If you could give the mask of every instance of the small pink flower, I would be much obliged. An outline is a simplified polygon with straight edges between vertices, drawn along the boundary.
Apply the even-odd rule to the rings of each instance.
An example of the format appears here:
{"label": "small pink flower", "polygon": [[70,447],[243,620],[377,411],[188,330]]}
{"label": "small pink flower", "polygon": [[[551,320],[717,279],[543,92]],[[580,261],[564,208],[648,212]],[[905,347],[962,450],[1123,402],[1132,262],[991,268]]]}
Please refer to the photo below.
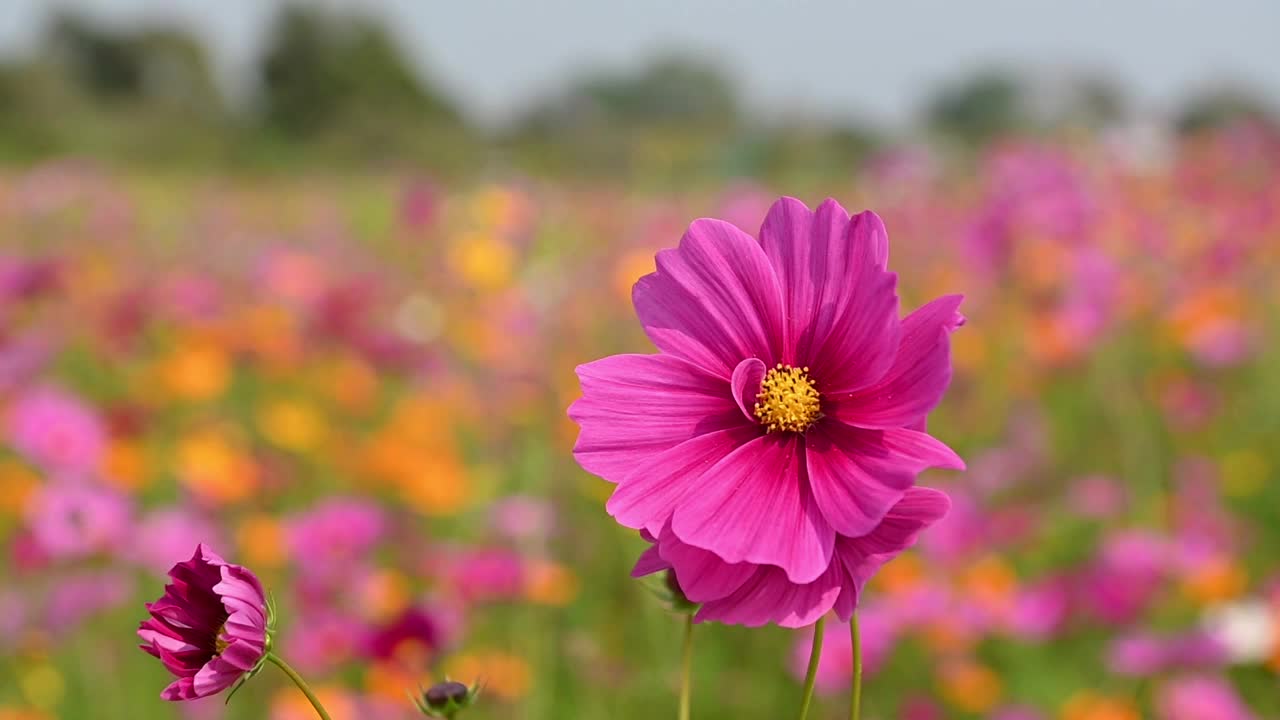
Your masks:
{"label": "small pink flower", "polygon": [[105,488],[73,482],[59,481],[41,487],[28,502],[27,518],[35,545],[48,557],[55,560],[79,559],[93,554],[113,551],[119,548],[129,532],[131,513],[130,503],[120,494]]}
{"label": "small pink flower", "polygon": [[231,687],[247,674],[256,671],[265,658],[270,644],[268,633],[269,621],[266,595],[257,577],[246,568],[228,563],[200,544],[190,560],[176,564],[168,573],[173,581],[159,600],[145,605],[152,617],[140,624],[138,635],[144,641],[140,648],[161,660],[169,671],[178,678],[161,693],[164,700],[181,701],[214,695]]}
{"label": "small pink flower", "polygon": [[291,557],[305,576],[319,580],[337,580],[348,575],[353,564],[363,564],[371,551],[386,534],[387,522],[382,510],[376,505],[362,500],[346,498],[332,498],[292,517],[285,523],[285,541]]}
{"label": "small pink flower", "polygon": [[99,467],[105,447],[105,432],[100,419],[93,410],[73,395],[63,390],[50,387],[38,387],[24,393],[14,400],[8,415],[7,430],[8,440],[14,449],[48,472],[71,476],[84,476],[95,472]]}
{"label": "small pink flower", "polygon": [[1193,676],[1172,680],[1159,691],[1157,702],[1159,717],[1163,720],[1254,720],[1257,716],[1251,711],[1231,684],[1223,678],[1210,676]]}

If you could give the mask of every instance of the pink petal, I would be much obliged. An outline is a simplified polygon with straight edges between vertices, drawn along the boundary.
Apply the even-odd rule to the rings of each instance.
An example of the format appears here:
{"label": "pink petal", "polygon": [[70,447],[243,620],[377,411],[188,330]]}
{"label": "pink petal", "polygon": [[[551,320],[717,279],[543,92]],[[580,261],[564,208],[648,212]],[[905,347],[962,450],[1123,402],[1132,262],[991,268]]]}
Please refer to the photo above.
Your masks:
{"label": "pink petal", "polygon": [[632,578],[638,578],[671,568],[670,564],[661,558],[656,544],[646,549],[639,557],[631,572]]}
{"label": "pink petal", "polygon": [[951,380],[950,334],[964,322],[957,310],[963,298],[959,294],[939,298],[918,309],[903,320],[901,341],[892,365],[886,374],[872,386],[842,397],[831,397],[831,414],[850,424],[871,428],[905,427],[922,422],[926,414],[939,403]]}
{"label": "pink petal", "polygon": [[[835,554],[845,571],[844,586],[858,591],[885,564],[915,544],[920,533],[945,515],[951,503],[945,494],[931,488],[915,487],[908,491],[901,502],[893,508],[876,530],[860,538],[841,537],[837,539]],[[857,603],[856,591],[852,597],[842,597],[838,603],[838,612],[844,620],[848,618],[842,611]]]}
{"label": "pink petal", "polygon": [[795,582],[804,583],[817,578],[829,566],[835,534],[812,499],[804,467],[804,456],[797,437],[789,434],[760,436],[741,446],[698,479],[695,492],[689,493],[675,508],[671,526],[675,535],[685,543],[713,552],[729,563],[746,562],[777,565]]}
{"label": "pink petal", "polygon": [[835,422],[822,422],[806,435],[805,446],[810,485],[815,502],[837,534],[856,537],[872,531],[915,481],[917,471],[914,463],[892,463],[867,457],[886,452],[873,431],[865,431]]}
{"label": "pink petal", "polygon": [[894,506],[886,516],[883,522],[867,535],[856,538],[843,538],[846,548],[865,555],[897,554],[914,544],[919,533],[946,515],[951,505],[950,500],[946,494],[935,489],[924,487],[913,487],[906,492],[901,501]]}
{"label": "pink petal", "polygon": [[216,694],[231,687],[245,672],[216,656],[193,677],[193,689],[196,697],[205,697]]}
{"label": "pink petal", "polygon": [[802,627],[814,623],[833,607],[841,591],[839,569],[834,564],[812,582],[804,584],[793,583],[779,567],[760,566],[749,580],[729,596],[704,604],[695,617],[697,621],[717,621],[729,624],[739,624],[752,627],[772,623],[791,628]]}
{"label": "pink petal", "polygon": [[732,398],[730,385],[723,379],[715,377],[686,361],[668,355],[616,355],[577,367],[583,394],[569,409],[569,415],[581,428],[573,454],[583,468],[612,482],[617,482],[631,472],[637,463],[699,435],[744,424]]}
{"label": "pink petal", "polygon": [[661,556],[675,569],[678,583],[685,596],[696,603],[703,603],[725,597],[733,593],[754,574],[757,566],[747,563],[727,563],[715,554],[683,543],[668,528],[664,532],[657,547]]}
{"label": "pink petal", "polygon": [[723,221],[703,219],[693,222],[677,249],[663,250],[656,256],[657,272],[642,277],[633,288],[633,302],[646,333],[661,351],[684,358],[726,380],[741,360],[756,356],[772,366],[781,351],[782,303],[777,277],[757,242],[737,228]]}
{"label": "pink petal", "polygon": [[759,434],[758,427],[741,426],[697,436],[681,444],[636,463],[618,485],[606,505],[606,510],[622,525],[636,529],[644,528],[656,536],[671,517],[677,505],[704,486],[703,474]]}
{"label": "pink petal", "polygon": [[787,320],[783,362],[796,366],[810,366],[822,392],[844,392],[874,383],[890,366],[897,343],[898,322],[897,315],[896,276],[885,271],[887,256],[887,233],[877,215],[867,211],[851,218],[836,201],[828,199],[813,212],[795,198],[782,198],[771,208],[760,230],[760,240],[781,281]]}
{"label": "pink petal", "polygon": [[739,363],[733,373],[731,380],[733,396],[746,418],[753,423],[757,422],[754,412],[754,406],[761,387],[762,382],[767,372],[764,363],[756,358],[749,358]]}

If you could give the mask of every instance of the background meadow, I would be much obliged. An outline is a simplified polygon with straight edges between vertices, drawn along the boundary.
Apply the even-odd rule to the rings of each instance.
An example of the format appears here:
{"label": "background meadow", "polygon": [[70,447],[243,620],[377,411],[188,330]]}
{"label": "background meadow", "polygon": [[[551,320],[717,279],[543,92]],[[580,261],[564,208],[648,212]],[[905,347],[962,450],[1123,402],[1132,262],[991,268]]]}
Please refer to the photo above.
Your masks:
{"label": "background meadow", "polygon": [[[73,10],[46,18],[37,42],[0,66],[0,720],[311,717],[297,693],[271,668],[224,706],[222,697],[179,706],[159,701],[168,673],[134,646],[143,603],[161,595],[164,571],[202,542],[262,575],[281,608],[279,650],[318,686],[335,718],[412,718],[405,691],[447,676],[486,683],[473,718],[653,718],[673,715],[681,624],[629,570],[643,544],[603,512],[611,486],[580,471],[570,455],[577,429],[564,414],[578,392],[574,366],[610,353],[650,351],[630,306],[630,286],[697,216],[722,217],[753,233],[778,194],[875,210],[886,220],[904,312],[941,293],[964,292],[967,325],[953,337],[954,382],[930,429],[968,460],[969,471],[922,477],[953,496],[952,514],[876,577],[860,609],[868,668],[864,717],[885,719],[1242,720],[1280,717],[1280,230],[1280,132],[1266,91],[1215,81],[1153,110],[1102,71],[1054,77],[986,68],[931,88],[910,120],[892,124],[757,112],[712,57],[667,53],[633,68],[596,70],[565,81],[501,123],[478,122],[409,61],[377,15],[289,6],[272,18],[247,96],[226,93],[200,40],[167,20],[113,25]],[[701,720],[791,715],[810,641],[804,631],[699,626],[692,712]],[[850,655],[846,628],[831,627],[819,682],[818,718],[842,716]]]}

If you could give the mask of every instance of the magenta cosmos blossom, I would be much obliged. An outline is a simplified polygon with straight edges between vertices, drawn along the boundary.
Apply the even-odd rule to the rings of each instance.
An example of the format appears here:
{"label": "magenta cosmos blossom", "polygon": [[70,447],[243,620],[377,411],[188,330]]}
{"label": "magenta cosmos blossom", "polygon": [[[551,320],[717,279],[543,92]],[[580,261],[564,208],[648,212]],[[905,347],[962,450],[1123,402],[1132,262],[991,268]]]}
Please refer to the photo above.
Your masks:
{"label": "magenta cosmos blossom", "polygon": [[138,634],[144,641],[140,648],[161,660],[169,671],[178,678],[163,691],[161,698],[173,701],[191,700],[216,694],[230,687],[248,673],[255,672],[265,658],[270,645],[268,628],[269,622],[266,595],[257,577],[246,568],[228,563],[200,544],[190,560],[176,564],[168,573],[173,581],[159,600],[146,606],[152,617],[141,623]]}
{"label": "magenta cosmos blossom", "polygon": [[[638,280],[632,293],[636,312],[659,354],[612,356],[578,367],[583,395],[568,411],[581,428],[574,455],[583,468],[617,485],[606,509],[623,525],[711,554],[731,567],[755,566],[796,586],[808,586],[827,575],[844,573],[850,540],[874,534],[906,496],[918,473],[929,467],[963,468],[956,453],[923,431],[926,414],[939,402],[950,380],[949,334],[962,324],[959,296],[942,296],[900,320],[895,274],[887,271],[887,235],[881,219],[870,211],[851,217],[832,199],[811,211],[796,199],[782,198],[769,209],[757,240],[729,223],[710,219],[695,220],[677,247],[657,254],[657,271]],[[933,509],[918,518],[926,524],[933,520]]]}

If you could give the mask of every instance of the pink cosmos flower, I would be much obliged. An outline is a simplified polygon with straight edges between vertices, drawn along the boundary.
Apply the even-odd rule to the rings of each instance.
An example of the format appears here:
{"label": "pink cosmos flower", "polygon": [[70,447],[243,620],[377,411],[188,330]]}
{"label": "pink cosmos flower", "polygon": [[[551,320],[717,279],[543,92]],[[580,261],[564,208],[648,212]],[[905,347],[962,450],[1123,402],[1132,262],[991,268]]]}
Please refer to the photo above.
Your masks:
{"label": "pink cosmos flower", "polygon": [[862,587],[878,568],[912,545],[920,532],[946,513],[949,503],[946,495],[930,488],[912,487],[871,533],[855,538],[840,536],[835,540],[834,560],[823,574],[808,583],[795,583],[780,567],[743,562],[730,564],[711,552],[684,543],[666,526],[652,547],[641,556],[632,575],[641,576],[671,568],[685,597],[701,606],[694,618],[698,621],[716,620],[731,624],[757,626],[772,622],[785,627],[802,627],[813,623],[832,608],[841,620],[847,621],[857,606]]}
{"label": "pink cosmos flower", "polygon": [[181,506],[173,506],[152,511],[134,527],[132,544],[128,553],[129,559],[149,569],[162,572],[185,554],[191,547],[202,543],[215,546],[221,543],[223,533],[219,526],[201,513]]}
{"label": "pink cosmos flower", "polygon": [[51,387],[38,387],[24,393],[15,400],[8,414],[7,438],[12,447],[48,472],[80,476],[94,472],[100,464],[105,444],[105,431],[98,416],[78,398],[63,390]]}
{"label": "pink cosmos flower", "polygon": [[657,253],[657,271],[640,279],[632,290],[635,309],[658,355],[615,355],[578,367],[583,394],[568,411],[581,428],[574,455],[583,468],[617,485],[606,509],[624,526],[645,530],[673,552],[705,552],[730,567],[785,579],[793,589],[852,571],[833,559],[851,556],[850,541],[873,532],[904,498],[919,472],[929,467],[963,468],[955,452],[921,430],[928,412],[938,403],[950,380],[949,334],[963,323],[959,296],[943,296],[900,320],[895,275],[887,271],[887,234],[879,217],[868,211],[852,217],[832,199],[811,211],[796,199],[784,198],[773,204],[756,239],[726,222],[703,218],[692,223],[678,247]]}
{"label": "pink cosmos flower", "polygon": [[300,571],[309,578],[320,580],[339,580],[348,575],[352,566],[363,564],[374,547],[381,541],[387,530],[387,521],[381,509],[374,504],[354,498],[331,498],[289,518],[285,525],[285,542],[291,558],[296,562]]}
{"label": "pink cosmos flower", "polygon": [[79,559],[97,553],[111,552],[119,548],[128,535],[132,511],[129,501],[121,495],[106,488],[73,482],[55,481],[38,489],[27,503],[27,519],[36,548],[50,559],[61,560]]}
{"label": "pink cosmos flower", "polygon": [[1257,716],[1251,711],[1231,684],[1223,678],[1208,676],[1193,676],[1173,680],[1164,686],[1159,693],[1157,703],[1160,718],[1167,720],[1254,720]]}
{"label": "pink cosmos flower", "polygon": [[159,600],[145,605],[152,617],[140,624],[138,635],[144,641],[140,648],[161,660],[169,671],[178,678],[161,693],[164,700],[181,701],[214,695],[229,688],[246,674],[255,671],[266,656],[268,645],[268,613],[266,595],[257,577],[246,568],[228,563],[201,544],[191,559],[174,565],[169,574],[173,581]]}

